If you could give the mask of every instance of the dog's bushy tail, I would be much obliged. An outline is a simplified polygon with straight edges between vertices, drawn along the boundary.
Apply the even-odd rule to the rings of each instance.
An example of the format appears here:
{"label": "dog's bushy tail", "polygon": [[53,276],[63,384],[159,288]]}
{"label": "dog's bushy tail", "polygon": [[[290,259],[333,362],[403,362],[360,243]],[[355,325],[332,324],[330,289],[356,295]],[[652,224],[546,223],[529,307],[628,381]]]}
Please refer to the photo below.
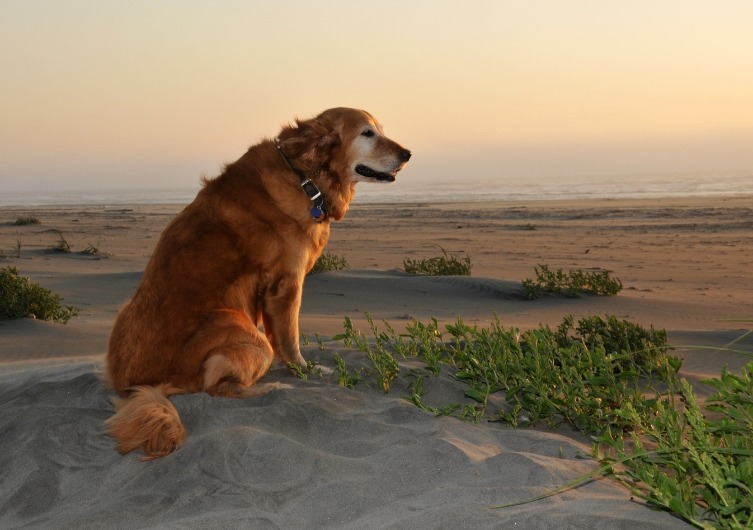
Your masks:
{"label": "dog's bushy tail", "polygon": [[143,386],[134,388],[128,398],[112,400],[117,413],[106,422],[108,434],[117,440],[119,453],[125,454],[139,447],[144,453],[143,460],[151,460],[168,455],[180,447],[185,440],[186,432],[175,407],[169,400],[167,396],[184,393],[168,384],[154,386]]}

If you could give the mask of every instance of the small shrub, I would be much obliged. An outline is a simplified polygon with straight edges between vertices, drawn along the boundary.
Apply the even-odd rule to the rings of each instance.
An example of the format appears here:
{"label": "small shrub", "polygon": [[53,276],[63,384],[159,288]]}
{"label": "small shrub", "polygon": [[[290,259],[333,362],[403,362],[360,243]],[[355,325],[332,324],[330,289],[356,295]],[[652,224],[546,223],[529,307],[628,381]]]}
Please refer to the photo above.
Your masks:
{"label": "small shrub", "polygon": [[41,286],[32,282],[27,278],[21,277],[15,267],[7,267],[0,270],[0,319],[11,319],[29,317],[44,320],[52,320],[56,322],[67,323],[70,318],[78,314],[78,309],[72,306],[62,306],[60,296]]}
{"label": "small shrub", "polygon": [[86,246],[88,247],[81,251],[80,250],[80,254],[85,255],[95,256],[100,254],[99,243],[96,246],[90,243]]}
{"label": "small shrub", "polygon": [[667,333],[663,330],[657,330],[652,327],[647,328],[612,316],[605,318],[599,316],[585,317],[579,320],[576,325],[572,316],[565,317],[557,329],[555,335],[559,345],[564,346],[571,343],[575,340],[583,343],[590,349],[602,348],[606,351],[616,353],[615,360],[619,370],[628,371],[634,368],[626,362],[639,364],[647,373],[661,365],[663,359],[667,357],[676,372],[680,367],[675,358],[666,355],[669,349]]}
{"label": "small shrub", "polygon": [[24,216],[17,218],[14,224],[18,226],[22,226],[36,224],[41,224],[39,219],[35,217],[31,216]]}
{"label": "small shrub", "polygon": [[70,253],[71,249],[69,244],[62,234],[63,233],[59,233],[59,237],[58,241],[49,246],[49,251],[55,253]]}
{"label": "small shrub", "polygon": [[405,259],[403,262],[403,267],[406,273],[421,275],[440,276],[450,275],[469,276],[472,266],[471,259],[467,254],[464,259],[452,254],[448,254],[444,248],[438,247],[443,251],[443,256],[419,260]]}
{"label": "small shrub", "polygon": [[621,281],[616,278],[612,278],[609,271],[597,271],[585,272],[577,268],[566,272],[562,269],[552,270],[546,265],[540,265],[535,268],[536,280],[528,279],[522,281],[525,297],[529,299],[539,298],[544,293],[562,293],[569,297],[579,297],[582,293],[597,295],[613,296],[619,293],[623,287]]}
{"label": "small shrub", "polygon": [[310,274],[324,272],[349,269],[349,265],[344,257],[333,254],[329,252],[326,252],[319,257],[310,272]]}

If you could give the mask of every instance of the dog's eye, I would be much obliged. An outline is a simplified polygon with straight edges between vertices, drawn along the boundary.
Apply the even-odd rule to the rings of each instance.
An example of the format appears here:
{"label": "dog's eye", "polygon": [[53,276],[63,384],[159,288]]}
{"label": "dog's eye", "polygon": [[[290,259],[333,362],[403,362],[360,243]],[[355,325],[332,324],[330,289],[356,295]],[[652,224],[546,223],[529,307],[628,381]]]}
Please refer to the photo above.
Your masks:
{"label": "dog's eye", "polygon": [[362,136],[369,137],[373,137],[375,133],[374,132],[374,131],[370,129],[365,129],[361,134]]}

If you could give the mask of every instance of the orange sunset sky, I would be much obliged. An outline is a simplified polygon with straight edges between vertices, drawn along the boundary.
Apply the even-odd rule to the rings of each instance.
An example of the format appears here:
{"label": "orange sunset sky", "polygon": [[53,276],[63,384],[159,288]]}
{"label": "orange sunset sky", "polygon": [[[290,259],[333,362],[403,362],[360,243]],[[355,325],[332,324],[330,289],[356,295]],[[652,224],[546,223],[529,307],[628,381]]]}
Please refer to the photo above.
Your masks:
{"label": "orange sunset sky", "polygon": [[620,178],[658,174],[708,173],[710,178],[753,171],[753,1],[733,1],[459,1],[251,1],[229,0],[197,1],[8,0],[0,2],[0,190],[67,189],[196,186],[201,174],[216,175],[222,163],[237,159],[246,148],[296,116],[307,117],[334,105],[367,108],[383,122],[386,133],[413,150],[415,156],[401,178],[421,180],[485,179],[508,183],[563,181],[575,177]]}

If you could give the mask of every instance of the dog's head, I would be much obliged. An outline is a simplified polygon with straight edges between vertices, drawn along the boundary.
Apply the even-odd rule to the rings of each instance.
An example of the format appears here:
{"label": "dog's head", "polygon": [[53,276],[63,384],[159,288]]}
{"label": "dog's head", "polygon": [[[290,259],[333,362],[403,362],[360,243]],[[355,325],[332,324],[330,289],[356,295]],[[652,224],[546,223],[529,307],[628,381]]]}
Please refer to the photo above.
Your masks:
{"label": "dog's head", "polygon": [[397,173],[411,157],[411,152],[384,135],[381,124],[368,112],[349,108],[332,108],[309,120],[296,120],[295,125],[283,128],[278,138],[281,150],[293,163],[315,181],[325,194],[330,190],[348,194],[346,199],[349,203],[354,183],[359,181],[382,182],[394,182]]}
{"label": "dog's head", "polygon": [[411,157],[411,152],[392,140],[385,136],[381,125],[372,115],[365,111],[350,109],[332,109],[320,115],[319,119],[330,122],[333,129],[338,130],[343,147],[345,162],[342,167],[342,171],[347,172],[349,177],[353,181],[391,182],[395,181],[396,175]]}
{"label": "dog's head", "polygon": [[411,152],[384,135],[381,124],[368,112],[349,108],[336,108],[327,110],[315,117],[307,120],[296,120],[295,125],[283,128],[278,138],[280,148],[286,157],[316,183],[327,199],[331,216],[337,220],[345,214],[353,194],[355,183],[362,181],[377,182],[394,182],[397,173],[411,157]]}

